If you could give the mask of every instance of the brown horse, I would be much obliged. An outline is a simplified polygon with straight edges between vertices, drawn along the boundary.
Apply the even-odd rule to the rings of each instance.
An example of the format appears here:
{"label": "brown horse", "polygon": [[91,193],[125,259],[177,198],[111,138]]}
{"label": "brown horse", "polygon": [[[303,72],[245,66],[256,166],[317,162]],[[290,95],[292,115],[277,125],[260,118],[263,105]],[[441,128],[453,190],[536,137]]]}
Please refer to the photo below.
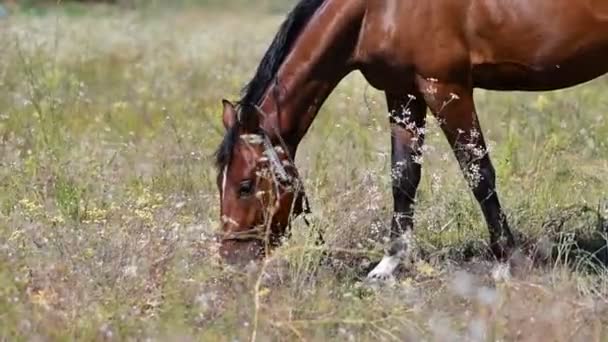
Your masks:
{"label": "brown horse", "polygon": [[305,197],[293,162],[298,145],[305,135],[321,106],[340,80],[353,71],[360,71],[372,86],[385,92],[390,115],[391,131],[394,210],[391,235],[392,241],[384,258],[369,275],[369,279],[387,279],[409,251],[416,191],[421,175],[421,165],[417,163],[424,140],[425,119],[427,107],[438,120],[480,205],[490,232],[490,247],[499,261],[506,262],[511,257],[515,244],[496,191],[494,171],[477,116],[473,96],[473,89],[541,91],[570,87],[590,80],[608,72],[608,0],[432,0],[301,0],[285,20],[236,106],[224,100],[223,120],[227,132],[217,152],[218,179],[223,229],[220,252],[228,261],[247,260],[264,255],[265,248],[276,245],[292,218],[305,211]]}

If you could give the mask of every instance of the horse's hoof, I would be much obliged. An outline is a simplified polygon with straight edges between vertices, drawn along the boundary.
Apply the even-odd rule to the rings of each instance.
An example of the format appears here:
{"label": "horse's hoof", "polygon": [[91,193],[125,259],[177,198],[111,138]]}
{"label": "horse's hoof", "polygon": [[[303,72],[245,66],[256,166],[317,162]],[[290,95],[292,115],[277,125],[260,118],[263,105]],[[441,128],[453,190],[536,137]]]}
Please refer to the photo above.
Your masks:
{"label": "horse's hoof", "polygon": [[379,273],[370,273],[366,278],[368,282],[381,283],[386,283],[391,282],[395,280],[395,278],[393,274],[382,273],[378,272]]}
{"label": "horse's hoof", "polygon": [[384,283],[391,282],[395,280],[394,276],[394,272],[401,260],[400,258],[393,256],[384,256],[381,262],[369,273],[367,277],[367,281],[372,282],[380,282]]}

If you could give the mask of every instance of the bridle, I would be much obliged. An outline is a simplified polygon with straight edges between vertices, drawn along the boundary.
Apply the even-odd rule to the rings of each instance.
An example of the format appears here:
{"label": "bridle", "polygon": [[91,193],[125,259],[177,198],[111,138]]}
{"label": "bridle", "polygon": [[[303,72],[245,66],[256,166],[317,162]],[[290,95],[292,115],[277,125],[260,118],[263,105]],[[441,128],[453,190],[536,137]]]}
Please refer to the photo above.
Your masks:
{"label": "bridle", "polygon": [[[269,170],[272,178],[273,184],[275,188],[275,205],[278,205],[280,198],[280,188],[287,189],[288,192],[296,192],[294,202],[290,211],[290,217],[296,212],[295,218],[302,214],[305,223],[310,227],[310,223],[305,216],[310,214],[311,210],[308,198],[304,190],[302,181],[295,165],[291,159],[287,160],[280,160],[278,153],[287,153],[281,145],[273,146],[267,134],[263,133],[256,134],[242,134],[239,138],[249,145],[260,145],[264,148],[262,157],[258,159],[257,164],[262,165],[269,164],[269,167],[264,166],[260,171]],[[242,231],[221,233],[220,242],[233,241],[241,242],[258,241],[267,241],[269,232],[262,226],[258,226]],[[222,223],[231,223],[236,224],[232,218],[223,216]],[[287,167],[293,168],[296,171],[294,177],[287,172]],[[291,230],[291,218],[288,223],[287,232],[289,234]],[[294,207],[300,202],[300,208]]]}

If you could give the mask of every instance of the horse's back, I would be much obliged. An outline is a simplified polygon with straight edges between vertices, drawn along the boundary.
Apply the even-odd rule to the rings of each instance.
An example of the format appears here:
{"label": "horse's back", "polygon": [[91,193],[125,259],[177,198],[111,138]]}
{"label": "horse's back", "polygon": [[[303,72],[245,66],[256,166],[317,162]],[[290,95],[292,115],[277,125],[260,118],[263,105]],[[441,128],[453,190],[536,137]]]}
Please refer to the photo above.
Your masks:
{"label": "horse's back", "polygon": [[518,90],[546,90],[567,87],[592,79],[608,71],[608,0],[472,0],[464,1],[442,0],[427,1],[405,0],[386,0],[369,2],[364,22],[361,29],[359,45],[355,57],[370,69],[383,71],[390,69],[404,73],[411,69],[425,77],[449,78],[459,74],[463,68],[470,68],[474,86],[491,89]]}

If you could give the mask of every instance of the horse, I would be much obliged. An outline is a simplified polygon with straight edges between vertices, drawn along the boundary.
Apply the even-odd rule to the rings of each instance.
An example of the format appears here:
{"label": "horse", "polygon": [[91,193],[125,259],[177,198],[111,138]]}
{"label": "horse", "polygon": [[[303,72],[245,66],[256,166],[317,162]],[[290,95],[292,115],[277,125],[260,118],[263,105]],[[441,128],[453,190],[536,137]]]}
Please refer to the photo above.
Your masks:
{"label": "horse", "polygon": [[240,100],[234,103],[224,99],[222,118],[226,133],[216,153],[221,224],[219,253],[229,264],[264,258],[289,230],[292,220],[309,211],[307,198],[294,161],[298,146],[324,102],[341,80],[352,72],[359,71],[371,86],[385,94],[390,123],[393,210],[390,238],[383,257],[367,276],[369,280],[383,281],[393,276],[394,271],[411,253],[413,241],[414,208],[421,172],[420,158],[424,141],[427,110],[437,119],[479,205],[489,230],[490,249],[496,259],[496,265],[507,271],[517,246],[497,194],[495,172],[475,108],[474,88],[502,91],[549,91],[571,87],[596,78],[608,72],[608,2],[603,0],[437,0],[429,1],[407,0],[300,0],[287,16],[262,59],[252,79],[243,89]]}

